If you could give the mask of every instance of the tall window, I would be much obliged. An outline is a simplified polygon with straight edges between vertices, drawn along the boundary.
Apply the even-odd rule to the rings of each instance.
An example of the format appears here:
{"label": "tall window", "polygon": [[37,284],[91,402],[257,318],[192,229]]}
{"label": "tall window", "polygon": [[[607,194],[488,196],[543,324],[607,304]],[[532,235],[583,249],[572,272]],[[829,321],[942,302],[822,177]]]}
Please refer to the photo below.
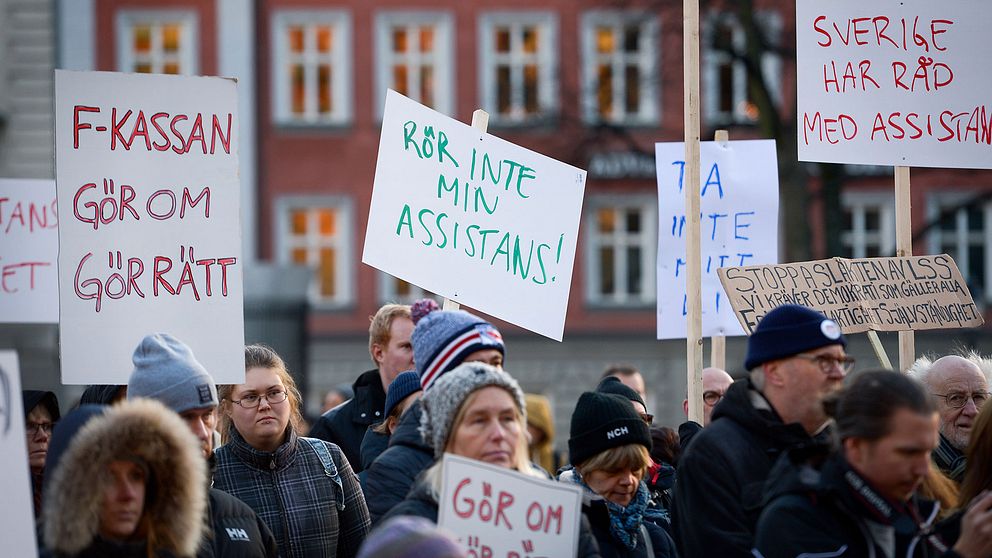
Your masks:
{"label": "tall window", "polygon": [[625,197],[621,202],[613,198],[591,199],[587,205],[586,221],[587,239],[586,270],[587,300],[592,303],[627,306],[644,306],[655,301],[655,257],[657,242],[657,203],[655,199],[646,197]]}
{"label": "tall window", "polygon": [[890,194],[867,192],[843,192],[841,199],[844,217],[841,244],[843,248],[842,257],[857,258],[892,256],[895,252],[895,222],[894,197]]}
{"label": "tall window", "polygon": [[658,114],[657,88],[658,74],[656,59],[659,46],[657,20],[640,12],[591,11],[582,16],[583,64],[583,104],[584,118],[588,122],[604,121],[619,124],[651,124],[657,122]]}
{"label": "tall window", "polygon": [[928,220],[937,224],[931,231],[929,238],[929,252],[934,253],[947,253],[953,257],[969,287],[975,300],[992,301],[992,218],[992,203],[987,196],[977,201],[974,194],[956,193],[942,193],[931,196],[928,208]]}
{"label": "tall window", "polygon": [[454,65],[453,56],[452,17],[446,12],[419,12],[384,12],[376,15],[376,45],[378,93],[376,103],[377,114],[381,117],[386,90],[391,88],[410,98],[445,114],[453,114],[453,86],[452,69]]}
{"label": "tall window", "polygon": [[492,12],[480,17],[480,76],[483,107],[491,114],[492,124],[528,124],[539,123],[555,116],[557,109],[557,71],[554,53],[557,49],[557,23],[553,14],[546,12]]}
{"label": "tall window", "polygon": [[279,10],[273,18],[272,39],[274,50],[272,61],[272,79],[275,88],[274,115],[277,123],[295,125],[336,125],[349,123],[352,115],[351,84],[351,22],[347,12],[336,10]]}
{"label": "tall window", "polygon": [[352,232],[350,203],[332,198],[290,198],[279,200],[279,258],[280,262],[308,266],[314,269],[314,279],[311,283],[309,295],[311,301],[319,305],[340,305],[351,301],[351,248]]}
{"label": "tall window", "polygon": [[179,10],[151,10],[127,9],[118,12],[116,25],[118,69],[123,72],[177,74],[197,74],[197,18],[195,12]]}
{"label": "tall window", "polygon": [[[742,59],[747,46],[744,28],[733,14],[719,14],[707,19],[703,33],[701,47],[703,51],[703,97],[705,116],[710,124],[721,125],[755,123],[758,117],[758,109],[753,101],[749,81],[761,77],[750,75]],[[765,50],[761,59],[761,70],[773,100],[777,105],[781,100],[781,58],[769,50]],[[778,15],[772,12],[759,12],[754,15],[756,23],[765,40],[773,46],[778,44],[781,25]]]}

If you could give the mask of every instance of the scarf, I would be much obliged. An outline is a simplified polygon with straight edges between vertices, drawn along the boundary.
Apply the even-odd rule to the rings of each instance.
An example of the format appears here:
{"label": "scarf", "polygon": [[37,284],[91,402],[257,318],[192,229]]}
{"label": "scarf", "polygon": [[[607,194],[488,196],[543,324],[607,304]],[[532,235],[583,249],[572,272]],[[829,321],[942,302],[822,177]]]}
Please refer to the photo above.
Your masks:
{"label": "scarf", "polygon": [[932,457],[938,468],[954,481],[958,483],[962,483],[966,465],[966,459],[964,453],[951,445],[950,441],[941,433],[939,446],[932,453]]}
{"label": "scarf", "polygon": [[[645,483],[641,480],[631,502],[625,507],[603,498],[610,516],[610,532],[613,538],[629,550],[636,549],[638,542],[638,536],[644,519],[654,522],[665,518],[664,512],[660,510],[649,508],[649,492]],[[597,494],[583,481],[577,469],[573,469],[571,479],[591,494]]]}

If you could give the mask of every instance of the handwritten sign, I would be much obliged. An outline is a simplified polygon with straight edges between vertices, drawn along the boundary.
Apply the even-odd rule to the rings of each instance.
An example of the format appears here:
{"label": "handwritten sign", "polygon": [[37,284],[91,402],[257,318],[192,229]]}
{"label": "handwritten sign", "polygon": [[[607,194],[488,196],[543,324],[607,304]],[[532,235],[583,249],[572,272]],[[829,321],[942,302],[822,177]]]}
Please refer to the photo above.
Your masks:
{"label": "handwritten sign", "polygon": [[581,511],[582,493],[578,486],[525,476],[512,470],[447,453],[443,457],[443,481],[439,506],[438,525],[454,533],[472,556],[499,558],[523,558],[533,556],[576,556]]}
{"label": "handwritten sign", "polygon": [[56,177],[59,215],[60,339],[63,383],[70,384],[126,384],[133,350],[147,333],[168,332],[187,343],[219,384],[243,382],[243,307],[238,150],[237,83],[230,79],[203,77],[56,71]]}
{"label": "handwritten sign", "polygon": [[20,378],[17,353],[13,351],[0,351],[0,474],[5,480],[4,505],[0,507],[0,540],[4,541],[4,554],[10,556],[36,557],[38,553],[33,517],[33,500],[28,462],[26,433],[21,393]]}
{"label": "handwritten sign", "polygon": [[[777,263],[778,197],[777,159],[774,140],[751,140],[725,143],[701,142],[700,235],[702,274],[702,336],[743,335],[743,331],[723,293],[716,272],[720,267]],[[659,229],[657,267],[657,339],[686,338],[686,227],[684,183],[685,181],[684,143],[656,143],[656,150],[659,214]]]}
{"label": "handwritten sign", "polygon": [[835,321],[846,334],[870,330],[895,331],[974,327],[980,326],[984,321],[953,259],[946,254],[925,256],[851,259],[840,258],[779,265],[724,268],[717,272],[741,324],[750,333],[764,315],[773,308],[788,303],[799,304],[819,310]]}
{"label": "handwritten sign", "polygon": [[800,160],[885,165],[966,168],[992,168],[992,106],[987,97],[992,81],[983,52],[987,52],[987,36],[992,20],[987,4],[978,0],[935,2],[928,0],[906,0],[899,2],[866,2],[859,0],[797,0],[798,151]]}
{"label": "handwritten sign", "polygon": [[15,323],[58,323],[58,281],[57,270],[58,242],[58,221],[54,180],[0,179],[0,322]]}
{"label": "handwritten sign", "polygon": [[387,95],[362,262],[443,296],[551,338],[562,339],[586,175],[584,171],[507,142],[438,113],[390,90]]}

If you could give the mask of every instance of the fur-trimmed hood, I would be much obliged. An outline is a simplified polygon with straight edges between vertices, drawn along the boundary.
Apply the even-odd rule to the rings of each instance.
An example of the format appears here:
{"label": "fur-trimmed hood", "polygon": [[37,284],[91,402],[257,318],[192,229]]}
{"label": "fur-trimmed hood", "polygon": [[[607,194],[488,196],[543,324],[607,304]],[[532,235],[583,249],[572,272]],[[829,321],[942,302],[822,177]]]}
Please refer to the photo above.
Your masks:
{"label": "fur-trimmed hood", "polygon": [[61,459],[47,479],[44,495],[44,539],[48,550],[74,555],[91,546],[98,532],[100,506],[104,487],[109,481],[107,472],[113,460],[138,458],[147,463],[150,472],[144,513],[149,519],[149,540],[155,541],[155,550],[165,550],[179,556],[194,556],[202,535],[206,502],[206,463],[201,454],[200,445],[180,417],[155,400],[141,399],[122,403],[108,409],[105,414],[93,418],[75,434]]}

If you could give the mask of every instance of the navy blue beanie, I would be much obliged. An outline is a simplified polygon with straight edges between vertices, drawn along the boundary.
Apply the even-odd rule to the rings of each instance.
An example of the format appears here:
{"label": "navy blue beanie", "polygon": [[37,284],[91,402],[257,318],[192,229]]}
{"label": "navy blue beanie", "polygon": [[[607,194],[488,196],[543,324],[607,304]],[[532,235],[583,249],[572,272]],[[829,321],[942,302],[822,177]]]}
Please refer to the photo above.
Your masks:
{"label": "navy blue beanie", "polygon": [[420,378],[415,370],[409,370],[398,375],[388,387],[383,417],[388,417],[393,409],[408,396],[421,390]]}
{"label": "navy blue beanie", "polygon": [[838,324],[821,313],[801,305],[787,304],[775,308],[762,318],[748,340],[748,347],[745,368],[751,370],[767,362],[789,357],[807,351],[834,344],[846,347],[846,341]]}
{"label": "navy blue beanie", "polygon": [[79,432],[92,418],[104,414],[109,408],[109,406],[93,404],[83,404],[70,412],[61,420],[55,426],[49,445],[45,464],[46,478],[50,478],[54,473],[63,455],[67,450],[72,441]]}
{"label": "navy blue beanie", "polygon": [[505,355],[505,346],[500,332],[492,325],[483,319],[461,310],[450,311],[440,310],[430,311],[421,317],[420,306],[415,303],[411,311],[414,316],[415,328],[410,339],[413,346],[415,366],[420,377],[421,385],[426,393],[439,377],[461,364],[467,356],[477,351],[488,349],[494,349]]}

